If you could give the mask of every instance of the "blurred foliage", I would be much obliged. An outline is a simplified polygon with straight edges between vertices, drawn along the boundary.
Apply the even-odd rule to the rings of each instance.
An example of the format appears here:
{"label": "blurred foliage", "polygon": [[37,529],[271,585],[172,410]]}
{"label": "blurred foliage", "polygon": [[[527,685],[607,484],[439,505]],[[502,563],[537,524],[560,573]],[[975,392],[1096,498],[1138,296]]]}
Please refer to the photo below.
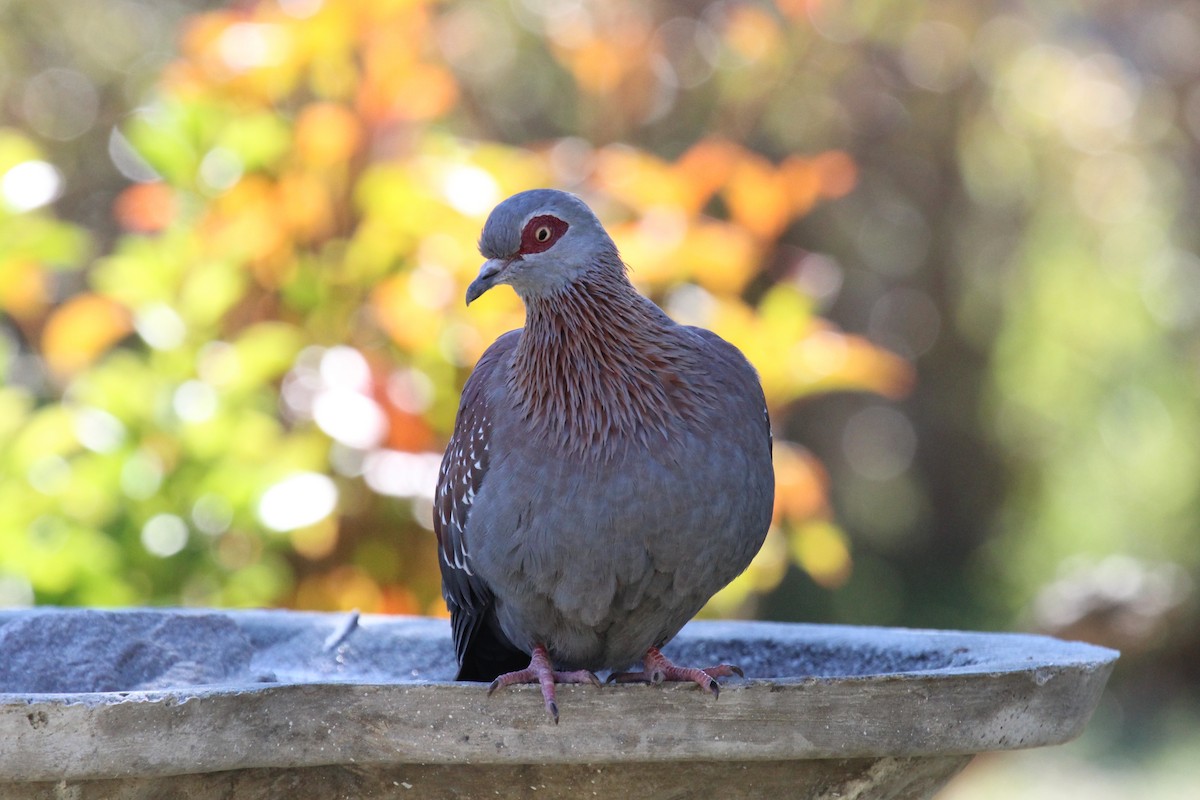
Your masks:
{"label": "blurred foliage", "polygon": [[[30,133],[8,129],[0,140],[3,195],[0,305],[7,315],[0,436],[0,577],[6,602],[262,605],[442,613],[431,525],[432,484],[464,379],[488,343],[523,320],[515,295],[496,292],[466,311],[461,298],[480,261],[473,244],[488,210],[513,191],[550,184],[582,192],[606,220],[640,287],[682,321],[709,326],[740,346],[760,369],[774,414],[813,393],[855,388],[901,397],[913,379],[906,361],[820,319],[808,284],[821,270],[782,244],[799,218],[854,189],[854,159],[838,149],[757,137],[747,123],[770,112],[769,79],[803,74],[798,56],[814,33],[789,7],[736,6],[708,19],[676,15],[680,9],[627,2],[569,6],[380,0],[323,4],[296,1],[246,3],[189,17],[159,81],[109,133],[107,155],[124,180],[109,204],[117,236],[60,221],[47,209],[74,177],[45,159]],[[849,543],[829,511],[825,472],[808,450],[783,439],[776,441],[780,489],[774,531],[754,566],[712,604],[715,613],[748,612],[752,598],[777,586],[791,561],[830,589],[844,583],[853,570]],[[54,67],[27,80],[24,121],[46,140],[82,135],[78,97],[100,99],[84,72]]]}
{"label": "blurred foliage", "polygon": [[490,293],[466,313],[460,297],[480,261],[472,245],[488,209],[510,192],[545,184],[582,192],[611,229],[640,287],[680,320],[710,326],[740,346],[762,371],[777,437],[778,523],[753,568],[713,602],[711,613],[878,624],[1029,628],[1121,647],[1124,651],[1088,757],[1171,736],[1144,722],[1151,714],[1192,724],[1200,712],[1200,450],[1200,2],[1033,4],[999,2],[851,3],[840,0],[444,0],[159,0],[6,0],[0,17],[0,603],[272,605],[441,613],[428,500],[461,385],[484,346],[522,318],[512,293]]}
{"label": "blurred foliage", "polygon": [[0,602],[259,604],[440,612],[428,498],[463,380],[487,343],[522,320],[512,293],[490,293],[467,313],[460,296],[479,263],[473,244],[488,209],[510,192],[547,184],[583,193],[610,227],[640,287],[680,320],[710,326],[740,346],[762,371],[777,437],[778,522],[754,567],[715,601],[710,613],[921,626],[1026,627],[1122,647],[1115,694],[1128,722],[1199,683],[1200,319],[1200,4],[1167,2],[1031,6],[994,2],[850,3],[833,0],[654,1],[434,0],[203,2],[8,0],[0,33]]}

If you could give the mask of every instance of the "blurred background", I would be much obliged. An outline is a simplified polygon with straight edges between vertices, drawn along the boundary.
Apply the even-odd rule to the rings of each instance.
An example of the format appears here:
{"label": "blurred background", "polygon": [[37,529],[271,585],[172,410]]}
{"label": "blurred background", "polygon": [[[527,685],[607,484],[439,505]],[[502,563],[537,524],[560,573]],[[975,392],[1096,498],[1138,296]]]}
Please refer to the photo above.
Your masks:
{"label": "blurred background", "polygon": [[1200,2],[1022,4],[992,0],[881,3],[826,0],[446,0],[0,0],[0,606],[178,604],[444,614],[431,525],[431,492],[462,384],[484,347],[523,318],[512,292],[491,292],[466,313],[462,292],[481,262],[473,244],[488,210],[513,191],[550,185],[582,193],[610,228],[639,286],[679,320],[711,327],[743,349],[761,371],[774,423],[779,491],[774,529],[754,566],[712,602],[707,615],[867,624],[1037,631],[1121,648],[1124,657],[1086,736],[1068,747],[979,759],[945,791],[945,798],[1186,796],[1200,778],[1200,401]]}

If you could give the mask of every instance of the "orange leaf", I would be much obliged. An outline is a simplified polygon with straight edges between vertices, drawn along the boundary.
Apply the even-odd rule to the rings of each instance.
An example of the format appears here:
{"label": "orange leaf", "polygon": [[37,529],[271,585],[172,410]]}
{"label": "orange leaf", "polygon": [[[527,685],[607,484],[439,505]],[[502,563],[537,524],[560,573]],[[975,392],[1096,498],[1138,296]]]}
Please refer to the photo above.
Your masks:
{"label": "orange leaf", "polygon": [[284,211],[278,201],[277,188],[270,180],[258,175],[251,175],[244,178],[214,201],[202,226],[202,235],[210,252],[221,257],[230,257],[251,260],[258,280],[266,286],[278,285],[287,275],[286,255],[290,244],[284,219]]}
{"label": "orange leaf", "polygon": [[340,566],[327,573],[308,576],[301,580],[296,589],[295,607],[306,610],[347,610],[357,608],[366,613],[373,613],[381,609],[384,598],[382,588],[362,569],[352,566]]}
{"label": "orange leaf", "polygon": [[822,173],[813,161],[799,156],[791,156],[782,163],[780,168],[792,208],[792,214],[797,217],[807,214],[814,206],[822,190]]}
{"label": "orange leaf", "polygon": [[356,105],[365,119],[376,124],[391,120],[425,120],[435,118],[451,110],[458,99],[458,86],[453,76],[437,64],[411,63],[387,72],[369,73],[360,86]]}
{"label": "orange leaf", "polygon": [[737,4],[728,11],[729,16],[724,31],[724,38],[730,47],[748,61],[756,61],[768,56],[778,49],[781,39],[778,23],[766,10],[747,4]]}
{"label": "orange leaf", "polygon": [[855,187],[857,180],[857,168],[851,157],[846,152],[834,150],[819,154],[811,161],[819,176],[820,189],[822,197],[831,198],[838,198],[847,194]]}
{"label": "orange leaf", "polygon": [[339,104],[324,102],[307,105],[297,118],[295,130],[295,148],[300,159],[311,166],[325,168],[345,163],[358,149],[362,140],[362,131],[358,118],[350,110]]}
{"label": "orange leaf", "polygon": [[717,190],[726,183],[743,151],[738,145],[723,139],[709,138],[698,142],[682,155],[674,166],[674,173],[692,189],[687,210],[694,213],[699,212]]}
{"label": "orange leaf", "polygon": [[759,238],[769,240],[777,238],[791,218],[791,204],[785,179],[767,160],[759,156],[746,153],[734,168],[724,192],[733,220]]}
{"label": "orange leaf", "polygon": [[560,57],[569,67],[581,89],[590,93],[600,95],[610,93],[616,89],[628,69],[629,59],[627,54],[613,42],[594,37],[578,48],[560,51]]}
{"label": "orange leaf", "polygon": [[42,332],[41,349],[48,366],[56,375],[63,378],[71,376],[91,364],[95,359],[132,330],[131,320],[127,309],[108,297],[96,294],[84,294],[72,298],[55,310],[48,319]]}
{"label": "orange leaf", "polygon": [[776,440],[774,447],[774,464],[776,476],[776,489],[774,515],[775,522],[784,519],[799,521],[829,516],[828,495],[829,478],[823,466],[807,449],[790,442]]}
{"label": "orange leaf", "polygon": [[383,588],[382,602],[378,612],[393,615],[417,615],[422,611],[417,596],[410,588],[400,585],[388,585]]}
{"label": "orange leaf", "polygon": [[280,177],[277,189],[280,210],[288,225],[299,240],[309,242],[318,240],[329,234],[333,227],[333,204],[325,183],[314,174],[289,172]]}
{"label": "orange leaf", "polygon": [[165,184],[157,182],[130,185],[118,195],[114,205],[114,215],[117,222],[126,230],[144,233],[156,232],[165,229],[175,217],[177,208],[173,190]]}

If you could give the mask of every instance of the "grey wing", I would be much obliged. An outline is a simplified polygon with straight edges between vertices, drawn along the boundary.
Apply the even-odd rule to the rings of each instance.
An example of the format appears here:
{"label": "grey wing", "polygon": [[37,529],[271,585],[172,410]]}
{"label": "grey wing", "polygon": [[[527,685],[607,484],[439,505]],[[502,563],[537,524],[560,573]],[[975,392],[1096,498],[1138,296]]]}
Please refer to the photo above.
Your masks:
{"label": "grey wing", "polygon": [[434,501],[434,530],[438,540],[444,598],[450,611],[456,656],[460,667],[459,680],[490,680],[487,673],[517,662],[520,652],[505,640],[498,642],[499,632],[494,620],[492,589],[472,570],[471,543],[468,536],[468,523],[476,498],[487,476],[490,457],[489,444],[493,422],[488,406],[487,391],[496,373],[496,368],[515,342],[516,336],[511,332],[500,338],[482,357],[464,387],[454,431],[441,464]]}
{"label": "grey wing", "polygon": [[466,526],[472,503],[482,484],[488,465],[488,454],[484,447],[484,435],[490,431],[486,415],[468,402],[471,385],[468,381],[454,432],[442,461],[435,498],[434,529],[438,539],[444,597],[451,614],[456,655],[460,664],[469,645],[492,603],[492,594],[489,588],[471,569],[469,547],[466,536]]}

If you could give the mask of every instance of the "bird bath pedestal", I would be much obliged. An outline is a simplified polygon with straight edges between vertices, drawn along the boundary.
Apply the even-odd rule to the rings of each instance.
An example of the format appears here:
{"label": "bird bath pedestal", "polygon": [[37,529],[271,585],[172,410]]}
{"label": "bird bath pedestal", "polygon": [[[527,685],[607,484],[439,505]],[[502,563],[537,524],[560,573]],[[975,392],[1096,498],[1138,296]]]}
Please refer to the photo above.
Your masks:
{"label": "bird bath pedestal", "polygon": [[1111,650],[1035,636],[759,623],[693,622],[666,649],[667,655],[685,664],[738,663],[749,679],[726,682],[717,701],[692,686],[560,686],[561,724],[549,722],[536,686],[515,687],[488,697],[483,685],[456,683],[448,623],[442,620],[266,611],[74,610],[0,611],[0,800],[11,798],[392,798],[538,797],[569,798],[867,798],[893,800],[930,797],[978,752],[1059,744],[1079,734],[1096,705],[1117,654]]}

